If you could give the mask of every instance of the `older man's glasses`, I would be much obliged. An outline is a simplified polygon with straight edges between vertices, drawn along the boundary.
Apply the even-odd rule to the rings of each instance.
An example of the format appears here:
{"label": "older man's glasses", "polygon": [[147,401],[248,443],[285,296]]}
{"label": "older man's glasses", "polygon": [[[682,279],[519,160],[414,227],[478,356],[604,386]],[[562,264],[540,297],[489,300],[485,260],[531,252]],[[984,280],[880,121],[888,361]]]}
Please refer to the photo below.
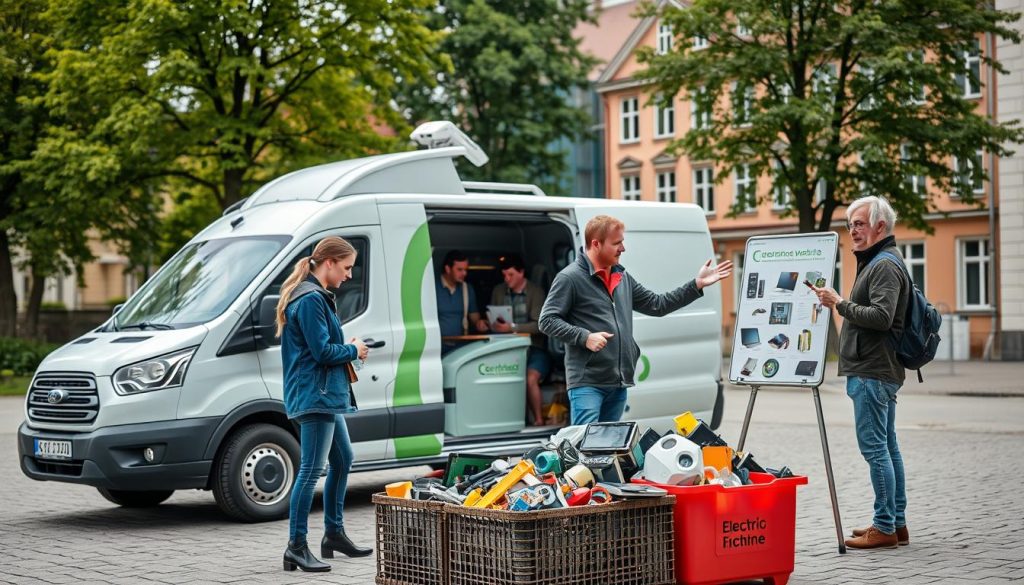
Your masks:
{"label": "older man's glasses", "polygon": [[849,222],[847,224],[847,229],[851,232],[864,229],[869,227],[869,224],[866,222],[857,220],[859,221]]}

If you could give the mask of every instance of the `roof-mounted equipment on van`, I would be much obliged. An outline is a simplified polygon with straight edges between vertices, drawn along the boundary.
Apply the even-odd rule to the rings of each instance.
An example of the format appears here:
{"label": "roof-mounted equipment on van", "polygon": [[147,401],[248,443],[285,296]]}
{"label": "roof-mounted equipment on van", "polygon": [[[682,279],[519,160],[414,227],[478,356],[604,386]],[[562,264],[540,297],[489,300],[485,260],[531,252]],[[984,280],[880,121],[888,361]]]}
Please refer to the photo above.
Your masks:
{"label": "roof-mounted equipment on van", "polygon": [[475,166],[480,167],[487,163],[489,158],[482,148],[450,121],[432,121],[421,124],[410,134],[410,138],[417,143],[430,149],[449,147],[461,147],[465,149],[464,156]]}
{"label": "roof-mounted equipment on van", "polygon": [[467,192],[495,194],[518,194],[522,193],[531,194],[537,196],[545,196],[547,195],[538,185],[528,184],[489,182],[463,181],[462,183]]}

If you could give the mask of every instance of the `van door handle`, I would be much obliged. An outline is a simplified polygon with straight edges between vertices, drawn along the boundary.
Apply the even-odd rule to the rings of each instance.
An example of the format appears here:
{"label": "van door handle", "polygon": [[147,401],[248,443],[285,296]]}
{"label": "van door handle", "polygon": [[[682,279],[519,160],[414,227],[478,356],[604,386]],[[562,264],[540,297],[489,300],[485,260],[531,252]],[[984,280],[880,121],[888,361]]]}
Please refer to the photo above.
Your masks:
{"label": "van door handle", "polygon": [[376,341],[372,338],[368,338],[363,340],[367,347],[371,349],[377,349],[385,346],[386,342],[382,340],[380,341]]}

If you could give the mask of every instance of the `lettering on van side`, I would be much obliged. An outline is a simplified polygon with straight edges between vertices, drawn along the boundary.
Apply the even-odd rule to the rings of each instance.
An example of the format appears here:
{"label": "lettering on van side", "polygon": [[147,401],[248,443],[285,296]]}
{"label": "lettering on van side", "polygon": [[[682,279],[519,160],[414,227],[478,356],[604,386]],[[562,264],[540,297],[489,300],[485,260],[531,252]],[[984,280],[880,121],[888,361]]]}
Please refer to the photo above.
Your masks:
{"label": "lettering on van side", "polygon": [[478,373],[485,376],[514,375],[519,373],[520,367],[518,363],[506,364],[485,364],[481,363],[478,367]]}

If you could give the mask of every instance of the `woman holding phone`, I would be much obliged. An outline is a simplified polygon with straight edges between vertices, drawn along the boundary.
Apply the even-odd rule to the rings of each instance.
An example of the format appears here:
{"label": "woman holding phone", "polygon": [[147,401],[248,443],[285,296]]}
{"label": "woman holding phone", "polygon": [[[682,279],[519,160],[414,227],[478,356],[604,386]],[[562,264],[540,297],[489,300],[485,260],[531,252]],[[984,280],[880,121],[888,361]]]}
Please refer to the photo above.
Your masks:
{"label": "woman holding phone", "polygon": [[311,255],[300,260],[282,286],[276,319],[284,372],[284,401],[288,417],[300,425],[301,462],[290,500],[288,545],[283,558],[284,569],[323,572],[331,570],[331,566],[317,559],[309,549],[307,541],[308,518],[316,485],[328,461],[330,465],[324,488],[325,534],[321,543],[321,557],[332,558],[335,551],[354,557],[370,555],[373,549],[357,547],[345,534],[342,516],[348,476],[353,460],[353,452],[344,414],[357,411],[346,369],[353,361],[367,359],[368,347],[359,338],[353,338],[345,343],[333,293],[327,288],[337,288],[350,278],[357,253],[350,243],[339,237],[332,236],[320,241]]}

